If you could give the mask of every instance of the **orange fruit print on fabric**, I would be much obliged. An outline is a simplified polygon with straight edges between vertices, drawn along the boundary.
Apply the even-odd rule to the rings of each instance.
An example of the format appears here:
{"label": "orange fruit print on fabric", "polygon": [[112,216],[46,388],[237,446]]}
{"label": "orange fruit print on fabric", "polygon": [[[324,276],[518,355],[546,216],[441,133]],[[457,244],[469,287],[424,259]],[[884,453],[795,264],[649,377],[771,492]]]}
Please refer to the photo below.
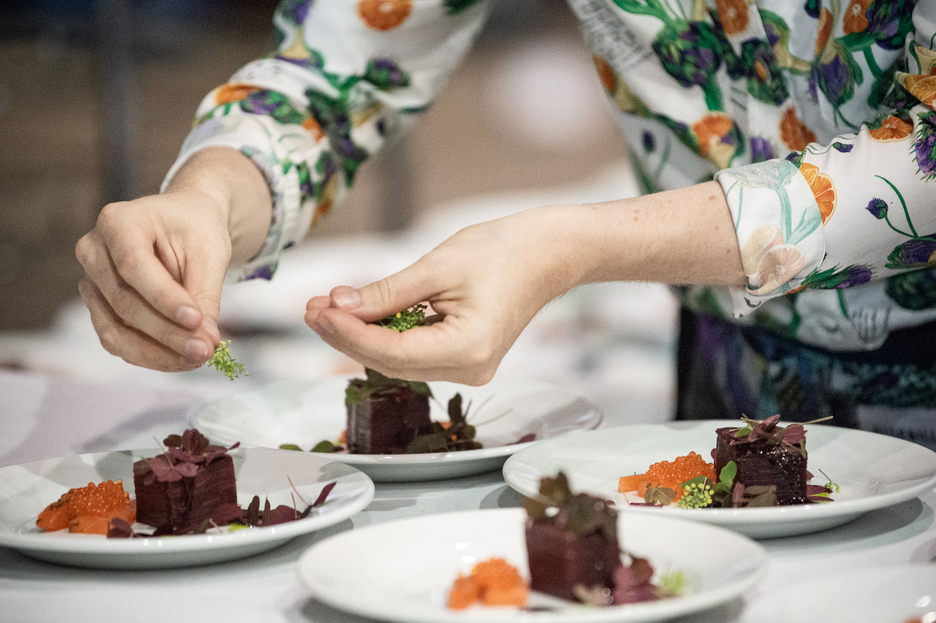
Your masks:
{"label": "orange fruit print on fabric", "polygon": [[409,16],[412,10],[412,0],[358,0],[358,13],[363,22],[370,28],[382,31],[391,30],[401,25]]}
{"label": "orange fruit print on fabric", "polygon": [[800,171],[808,183],[815,197],[822,216],[822,224],[825,225],[832,215],[835,210],[837,201],[835,187],[831,177],[824,173],[820,173],[818,167],[805,162],[800,165]]}
{"label": "orange fruit print on fabric", "polygon": [[869,136],[874,140],[880,142],[893,142],[903,140],[910,136],[913,130],[912,124],[892,115],[884,119],[878,128],[869,129]]}

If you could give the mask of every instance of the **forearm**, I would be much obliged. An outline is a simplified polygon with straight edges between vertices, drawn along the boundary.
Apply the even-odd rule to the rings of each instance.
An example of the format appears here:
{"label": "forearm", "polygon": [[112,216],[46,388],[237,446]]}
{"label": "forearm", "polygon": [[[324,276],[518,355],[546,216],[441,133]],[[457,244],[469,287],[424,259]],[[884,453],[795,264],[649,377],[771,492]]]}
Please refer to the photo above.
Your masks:
{"label": "forearm", "polygon": [[717,182],[709,182],[681,189],[632,198],[581,206],[552,206],[543,209],[555,212],[553,229],[559,254],[556,270],[568,287],[604,281],[644,281],[677,284],[744,285],[745,281],[738,244],[723,191]]}
{"label": "forearm", "polygon": [[262,249],[271,220],[272,204],[270,192],[265,179],[255,165],[245,156],[235,149],[223,147],[209,147],[197,152],[177,171],[164,190],[164,194],[187,192],[199,193],[208,197],[217,204],[228,227],[232,246],[232,265],[243,264],[252,258]]}

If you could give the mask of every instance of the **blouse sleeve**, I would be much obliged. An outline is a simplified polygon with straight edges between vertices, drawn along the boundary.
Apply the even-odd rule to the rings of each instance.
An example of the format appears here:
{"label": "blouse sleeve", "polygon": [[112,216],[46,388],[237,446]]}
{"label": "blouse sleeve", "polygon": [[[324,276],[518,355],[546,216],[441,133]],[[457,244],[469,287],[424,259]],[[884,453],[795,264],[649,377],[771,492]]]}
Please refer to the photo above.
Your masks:
{"label": "blouse sleeve", "polygon": [[716,177],[724,189],[734,221],[748,284],[732,290],[735,316],[743,316],[771,298],[805,289],[845,288],[936,265],[936,44],[936,2],[920,1],[913,13],[914,30],[905,43],[905,71],[896,71],[890,101],[892,106],[873,123],[861,125],[856,133],[837,136],[826,145],[814,143],[787,158],[722,170]]}
{"label": "blouse sleeve", "polygon": [[197,150],[213,146],[229,146],[247,155],[263,173],[271,191],[273,214],[265,245],[255,258],[228,276],[233,279],[271,278],[283,250],[303,238],[311,225],[327,213],[353,183],[358,166],[427,107],[441,89],[447,77],[464,56],[487,17],[489,0],[348,0],[311,3],[306,0],[282,0],[274,16],[277,39],[276,52],[242,67],[227,83],[209,92],[198,108],[196,121],[162,187]]}

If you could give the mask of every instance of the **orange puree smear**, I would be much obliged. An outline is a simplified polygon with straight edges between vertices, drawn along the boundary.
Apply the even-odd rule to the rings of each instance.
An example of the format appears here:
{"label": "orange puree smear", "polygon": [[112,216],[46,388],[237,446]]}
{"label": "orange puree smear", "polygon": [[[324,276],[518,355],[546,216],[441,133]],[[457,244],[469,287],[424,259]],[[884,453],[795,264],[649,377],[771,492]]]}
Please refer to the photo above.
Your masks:
{"label": "orange puree smear", "polygon": [[647,488],[651,486],[672,488],[676,493],[674,501],[682,497],[683,491],[680,485],[686,481],[699,476],[706,476],[716,482],[716,477],[713,463],[707,462],[697,452],[691,452],[686,455],[678,457],[673,461],[663,461],[655,463],[649,467],[645,473],[620,478],[618,490],[623,493],[635,491],[642,496],[646,493]]}
{"label": "orange puree smear", "polygon": [[50,505],[39,514],[36,525],[45,531],[56,531],[68,528],[71,533],[106,534],[111,520],[118,517],[132,524],[136,519],[136,505],[124,488],[121,480],[113,481],[109,480],[98,485],[91,483],[84,487],[71,489]]}
{"label": "orange puree smear", "polygon": [[464,609],[477,602],[487,606],[525,606],[528,598],[528,588],[517,569],[501,558],[492,558],[475,565],[470,575],[466,576],[459,574],[454,583],[449,595],[448,608],[453,609]]}

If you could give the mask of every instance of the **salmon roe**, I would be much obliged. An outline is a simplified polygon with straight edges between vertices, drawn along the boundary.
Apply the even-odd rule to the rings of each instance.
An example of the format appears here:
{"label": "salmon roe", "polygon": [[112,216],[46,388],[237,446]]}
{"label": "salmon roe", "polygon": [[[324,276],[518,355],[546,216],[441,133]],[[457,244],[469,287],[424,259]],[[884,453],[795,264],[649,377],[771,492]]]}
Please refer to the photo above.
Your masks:
{"label": "salmon roe", "polygon": [[676,491],[675,501],[679,499],[682,495],[681,483],[699,476],[706,476],[716,482],[716,477],[713,463],[706,462],[701,455],[693,451],[686,455],[678,457],[673,461],[663,461],[653,464],[647,470],[645,476],[652,486],[667,487]]}
{"label": "salmon roe", "polygon": [[450,609],[464,609],[477,602],[481,602],[484,606],[525,606],[528,598],[528,589],[518,570],[501,558],[492,558],[476,564],[469,576],[459,575],[455,581],[449,595],[448,605]]}
{"label": "salmon roe", "polygon": [[54,531],[68,528],[70,532],[106,534],[109,521],[117,516],[131,524],[136,519],[135,503],[124,489],[122,481],[114,481],[108,480],[97,485],[90,483],[84,487],[71,489],[61,496],[59,500],[51,504],[39,514],[36,525],[43,530]]}

